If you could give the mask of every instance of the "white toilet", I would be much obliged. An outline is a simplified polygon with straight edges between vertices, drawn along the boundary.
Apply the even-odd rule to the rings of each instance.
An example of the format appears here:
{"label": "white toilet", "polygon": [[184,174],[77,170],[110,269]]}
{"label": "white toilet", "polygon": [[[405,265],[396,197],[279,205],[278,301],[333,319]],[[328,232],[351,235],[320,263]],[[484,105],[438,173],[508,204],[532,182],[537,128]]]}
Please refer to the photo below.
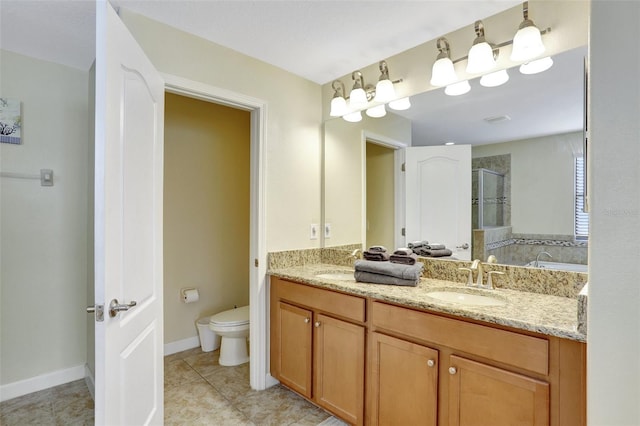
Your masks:
{"label": "white toilet", "polygon": [[249,361],[249,357],[247,349],[247,338],[249,334],[249,305],[221,312],[210,317],[209,328],[221,337],[219,364],[223,366],[233,366],[242,364]]}

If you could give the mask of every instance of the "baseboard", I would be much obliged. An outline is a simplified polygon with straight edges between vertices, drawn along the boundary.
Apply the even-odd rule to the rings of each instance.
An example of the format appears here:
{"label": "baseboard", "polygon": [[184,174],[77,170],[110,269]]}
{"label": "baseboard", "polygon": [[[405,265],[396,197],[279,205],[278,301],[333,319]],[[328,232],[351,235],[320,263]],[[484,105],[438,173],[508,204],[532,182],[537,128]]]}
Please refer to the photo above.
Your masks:
{"label": "baseboard", "polygon": [[93,400],[95,401],[95,377],[88,364],[85,364],[85,377],[84,375],[85,382],[89,390]]}
{"label": "baseboard", "polygon": [[80,365],[71,368],[60,370],[23,380],[0,386],[0,402],[31,393],[77,380],[85,378],[85,365]]}
{"label": "baseboard", "polygon": [[198,336],[194,336],[189,338],[173,342],[167,343],[164,346],[164,356],[170,355],[176,353],[186,350],[198,347],[200,346],[200,342]]}

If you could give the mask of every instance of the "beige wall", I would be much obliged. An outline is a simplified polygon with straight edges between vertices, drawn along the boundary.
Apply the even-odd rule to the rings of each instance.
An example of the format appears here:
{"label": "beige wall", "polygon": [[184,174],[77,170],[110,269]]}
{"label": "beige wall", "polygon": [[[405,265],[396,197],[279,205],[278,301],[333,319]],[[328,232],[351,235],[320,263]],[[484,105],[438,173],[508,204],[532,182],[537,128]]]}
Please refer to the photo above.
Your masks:
{"label": "beige wall", "polygon": [[[198,318],[249,303],[249,286],[250,112],[167,93],[165,101],[164,228],[164,339],[167,344],[197,335],[195,323]],[[185,287],[197,287],[200,294],[200,301],[188,304],[182,303],[179,290]]]}
{"label": "beige wall", "polygon": [[85,365],[87,316],[85,309],[87,282],[87,192],[89,131],[88,126],[88,73],[4,51],[0,52],[0,95],[22,100],[23,145],[0,144],[0,167],[2,171],[35,174],[43,167],[54,170],[54,187],[42,187],[38,180],[0,178],[0,241],[1,247],[0,270],[1,301],[0,380],[3,385],[40,375]]}
{"label": "beige wall", "polygon": [[321,92],[317,84],[270,65],[133,13],[122,8],[120,17],[159,71],[264,100],[268,103],[266,130],[266,200],[267,251],[274,251],[290,249],[318,247],[320,240],[309,240],[309,227],[311,223],[320,223]]}
{"label": "beige wall", "polygon": [[395,166],[394,159],[394,150],[368,141],[366,145],[366,218],[367,222],[366,247],[374,245],[384,245],[390,252],[395,248],[394,217],[395,206],[394,171]]}
{"label": "beige wall", "polygon": [[511,223],[514,233],[564,235],[574,235],[574,157],[582,152],[582,132],[569,133],[495,144],[474,146],[472,152],[473,158],[506,154],[511,154]]}
{"label": "beige wall", "polygon": [[363,168],[365,152],[364,141],[367,135],[375,139],[384,138],[411,145],[411,121],[389,112],[384,118],[369,118],[365,116],[360,123],[350,123],[340,119],[327,120],[324,126],[324,209],[325,221],[331,224],[332,237],[325,242],[326,247],[360,243],[365,243],[363,202],[364,174]]}

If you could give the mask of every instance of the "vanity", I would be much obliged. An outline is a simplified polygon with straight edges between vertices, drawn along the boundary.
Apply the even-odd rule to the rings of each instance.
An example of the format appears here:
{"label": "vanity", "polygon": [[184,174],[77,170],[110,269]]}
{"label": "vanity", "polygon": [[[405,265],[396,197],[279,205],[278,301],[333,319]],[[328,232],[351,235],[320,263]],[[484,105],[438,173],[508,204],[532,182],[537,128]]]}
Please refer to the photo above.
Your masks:
{"label": "vanity", "polygon": [[271,374],[284,385],[350,424],[507,425],[586,425],[586,335],[577,330],[577,303],[575,299],[499,288],[490,292],[491,299],[503,302],[489,306],[461,303],[433,298],[429,293],[442,292],[465,294],[477,293],[461,283],[424,277],[416,288],[360,283],[348,278],[349,268],[319,263],[270,270]]}

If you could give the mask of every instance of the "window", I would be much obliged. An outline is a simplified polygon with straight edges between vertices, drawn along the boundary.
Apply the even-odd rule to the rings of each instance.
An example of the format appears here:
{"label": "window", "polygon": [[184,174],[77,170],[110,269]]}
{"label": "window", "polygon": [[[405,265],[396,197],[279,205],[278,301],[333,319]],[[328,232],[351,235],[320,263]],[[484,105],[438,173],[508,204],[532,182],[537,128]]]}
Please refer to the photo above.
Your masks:
{"label": "window", "polygon": [[575,187],[574,185],[575,199],[574,208],[575,236],[576,240],[587,240],[589,231],[589,215],[584,210],[585,182],[585,176],[584,157],[580,156],[575,158]]}

